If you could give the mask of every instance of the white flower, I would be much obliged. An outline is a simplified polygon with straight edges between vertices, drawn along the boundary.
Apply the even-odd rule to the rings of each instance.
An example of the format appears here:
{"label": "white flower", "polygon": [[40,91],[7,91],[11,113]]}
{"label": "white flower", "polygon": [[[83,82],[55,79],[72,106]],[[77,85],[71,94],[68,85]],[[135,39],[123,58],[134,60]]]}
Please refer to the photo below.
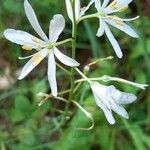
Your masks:
{"label": "white flower", "polygon": [[[94,2],[94,0],[91,0],[87,6],[83,8],[81,8],[80,0],[75,0],[75,17],[76,21],[82,17],[89,8]],[[67,12],[68,16],[73,23],[73,11],[72,7],[71,2],[70,0],[65,0],[66,4]]]}
{"label": "white flower", "polygon": [[99,82],[93,82],[95,83],[91,84],[91,88],[97,104],[103,111],[105,115],[107,120],[110,124],[114,124],[115,122],[115,120],[112,114],[112,111],[116,112],[119,115],[127,119],[129,118],[128,114],[124,108],[123,108],[122,104],[129,104],[136,100],[136,96],[133,94],[122,92],[118,90],[113,86],[107,86],[97,83]]}
{"label": "white flower", "polygon": [[35,49],[39,51],[31,56],[26,57],[24,58],[28,58],[32,57],[27,63],[24,67],[18,79],[20,80],[27,76],[47,55],[48,57],[48,79],[50,84],[52,95],[55,96],[57,95],[57,91],[56,74],[56,65],[54,55],[58,58],[59,61],[68,66],[74,67],[79,65],[79,63],[61,53],[55,46],[55,44],[59,37],[65,26],[65,21],[62,15],[58,14],[54,16],[50,23],[49,30],[49,38],[47,37],[41,28],[38,21],[34,11],[33,9],[27,0],[25,0],[24,3],[25,12],[28,19],[30,23],[36,32],[42,39],[42,40],[37,38],[34,36],[26,32],[18,30],[10,29],[5,30],[4,33],[5,38],[6,38],[10,41],[17,44],[22,45],[22,48],[26,50],[30,50]]}
{"label": "white flower", "polygon": [[120,47],[117,41],[114,37],[112,33],[107,24],[111,25],[116,28],[117,28],[122,31],[131,36],[131,37],[138,38],[138,36],[136,32],[129,26],[124,22],[126,21],[130,21],[134,20],[138,18],[138,16],[134,18],[128,19],[123,19],[117,16],[113,15],[113,13],[120,12],[122,12],[128,8],[129,3],[130,3],[134,0],[115,0],[111,3],[108,6],[108,4],[110,0],[104,0],[103,4],[101,6],[101,0],[95,0],[95,6],[99,14],[99,20],[100,26],[98,30],[97,35],[99,37],[103,35],[104,33],[105,32],[115,51],[115,52],[119,58],[122,58],[123,55]]}

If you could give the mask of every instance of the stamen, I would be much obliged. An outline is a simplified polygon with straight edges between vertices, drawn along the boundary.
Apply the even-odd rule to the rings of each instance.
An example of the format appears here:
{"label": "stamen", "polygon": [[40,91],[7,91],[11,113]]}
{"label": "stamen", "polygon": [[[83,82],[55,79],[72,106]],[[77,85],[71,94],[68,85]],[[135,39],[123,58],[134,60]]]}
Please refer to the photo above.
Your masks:
{"label": "stamen", "polygon": [[32,47],[31,46],[23,45],[22,48],[24,50],[31,51],[32,49]]}
{"label": "stamen", "polygon": [[126,5],[122,7],[119,9],[119,12],[123,12],[128,9],[128,5]]}
{"label": "stamen", "polygon": [[107,7],[113,8],[111,9],[116,9],[116,7],[117,1],[115,0]]}
{"label": "stamen", "polygon": [[40,44],[41,44],[41,41],[37,38],[33,36],[32,39],[32,41],[37,43]]}
{"label": "stamen", "polygon": [[41,59],[42,59],[40,54],[36,53],[38,54],[36,54],[32,57],[32,61],[35,62],[36,66],[37,65],[40,63]]}
{"label": "stamen", "polygon": [[116,24],[120,25],[124,25],[124,22],[122,21],[115,21]]}

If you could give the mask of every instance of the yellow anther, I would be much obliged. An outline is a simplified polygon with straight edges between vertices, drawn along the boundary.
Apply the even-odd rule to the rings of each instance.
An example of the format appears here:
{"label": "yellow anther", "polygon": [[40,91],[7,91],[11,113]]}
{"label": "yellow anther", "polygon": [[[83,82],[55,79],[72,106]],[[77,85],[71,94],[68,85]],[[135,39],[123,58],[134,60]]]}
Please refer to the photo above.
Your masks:
{"label": "yellow anther", "polygon": [[40,54],[36,53],[38,54],[36,54],[32,57],[32,61],[35,62],[36,66],[37,65],[40,63],[41,59],[42,59]]}
{"label": "yellow anther", "polygon": [[117,20],[116,22],[115,20],[115,23],[122,26],[123,24],[124,26],[124,22],[122,21]]}
{"label": "yellow anther", "polygon": [[122,7],[119,9],[119,12],[123,12],[128,9],[128,5],[126,5]]}
{"label": "yellow anther", "polygon": [[41,44],[41,41],[37,38],[33,36],[32,39],[32,41],[37,43],[40,44]]}
{"label": "yellow anther", "polygon": [[116,7],[117,1],[115,0],[108,6],[111,7],[109,8],[116,9]]}
{"label": "yellow anther", "polygon": [[32,47],[30,46],[23,45],[22,48],[24,50],[31,51],[32,49]]}

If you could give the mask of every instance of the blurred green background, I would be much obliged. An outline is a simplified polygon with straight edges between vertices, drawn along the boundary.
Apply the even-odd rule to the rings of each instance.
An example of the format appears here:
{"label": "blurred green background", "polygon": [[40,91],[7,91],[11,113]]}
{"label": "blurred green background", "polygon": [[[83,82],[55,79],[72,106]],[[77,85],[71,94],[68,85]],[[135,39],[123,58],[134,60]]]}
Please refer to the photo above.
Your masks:
{"label": "blurred green background", "polygon": [[[86,127],[90,126],[89,120],[76,107],[72,106],[70,110],[71,117],[63,128],[59,128],[59,119],[63,113],[64,103],[54,100],[50,100],[40,107],[37,105],[40,99],[36,96],[38,92],[43,92],[48,93],[50,92],[46,74],[47,68],[47,59],[43,62],[27,77],[21,81],[17,80],[18,73],[27,60],[22,61],[17,59],[20,56],[26,56],[30,54],[30,52],[23,51],[20,46],[14,44],[3,38],[3,31],[7,28],[11,28],[20,29],[36,35],[28,21],[25,15],[23,5],[23,0],[0,0],[0,149],[5,150],[64,150],[146,150],[150,149],[150,96],[149,89],[142,91],[136,88],[120,84],[115,84],[119,89],[127,92],[131,92],[137,95],[138,97],[137,101],[126,108],[130,116],[130,120],[124,120],[114,114],[117,122],[114,126],[110,126],[107,122],[101,110],[96,106],[95,101],[87,84],[83,84],[77,94],[77,101],[88,111],[92,113],[95,121],[95,127],[90,131],[77,131],[76,127]],[[115,56],[113,60],[101,62],[92,68],[89,76],[98,77],[105,74],[123,78],[141,83],[146,83],[150,84],[150,11],[150,0],[135,0],[130,6],[129,10],[122,14],[125,17],[133,17],[139,14],[141,18],[131,23],[140,36],[140,39],[134,39],[114,28],[112,28],[114,33],[120,44],[124,52],[124,56],[122,60],[118,60]],[[112,48],[106,37],[98,38],[95,36],[98,26],[98,20],[94,19],[82,22],[79,27],[78,38],[77,60],[81,63],[81,69],[93,58],[100,58],[115,55]],[[65,39],[71,37],[71,23],[66,14],[65,5],[65,0],[29,0],[36,13],[43,30],[48,33],[49,22],[52,18],[54,14],[58,13],[63,14],[66,20],[66,27],[60,39]],[[68,77],[62,70],[58,69],[57,77],[59,86],[59,90],[68,88]],[[71,44],[59,48],[69,54]],[[95,12],[94,6],[92,6],[89,12]],[[89,2],[85,0],[81,2],[86,5]]]}

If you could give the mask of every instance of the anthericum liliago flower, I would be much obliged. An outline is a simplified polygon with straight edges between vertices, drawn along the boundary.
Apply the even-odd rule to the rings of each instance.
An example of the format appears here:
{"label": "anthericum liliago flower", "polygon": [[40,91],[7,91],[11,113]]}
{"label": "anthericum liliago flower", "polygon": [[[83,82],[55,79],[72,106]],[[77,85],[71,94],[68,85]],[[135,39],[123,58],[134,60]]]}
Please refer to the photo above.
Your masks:
{"label": "anthericum liliago flower", "polygon": [[136,96],[134,94],[122,92],[116,89],[113,85],[109,86],[106,86],[101,84],[97,82],[93,82],[91,85],[91,88],[97,104],[103,111],[107,120],[110,124],[114,124],[115,122],[115,120],[112,114],[112,111],[116,112],[116,113],[122,117],[126,118],[127,119],[129,118],[128,114],[124,108],[123,108],[122,104],[129,104],[135,101],[136,100]]}
{"label": "anthericum liliago flower", "polygon": [[50,84],[52,95],[55,96],[57,95],[57,91],[56,72],[56,65],[54,55],[58,58],[59,61],[68,66],[74,67],[79,66],[79,63],[61,53],[55,46],[56,42],[58,39],[65,26],[65,21],[63,16],[59,14],[55,15],[54,16],[52,20],[50,21],[49,32],[49,38],[46,36],[38,22],[37,18],[33,9],[27,0],[25,0],[24,3],[25,12],[28,19],[30,23],[39,36],[43,39],[42,40],[26,32],[18,30],[10,29],[5,30],[4,33],[5,38],[14,43],[21,45],[23,49],[28,50],[36,49],[39,52],[37,52],[31,56],[26,57],[24,58],[28,58],[32,57],[27,63],[24,67],[18,79],[20,80],[27,76],[47,55],[48,57],[48,79]]}
{"label": "anthericum liliago flower", "polygon": [[[76,21],[81,18],[90,7],[94,2],[94,0],[91,0],[87,6],[83,8],[81,8],[80,0],[75,0],[75,17]],[[67,12],[68,16],[73,23],[73,9],[71,3],[71,1],[69,0],[65,0],[66,4]]]}
{"label": "anthericum liliago flower", "polygon": [[99,37],[103,35],[104,33],[105,32],[115,51],[115,52],[119,58],[122,58],[123,55],[120,47],[117,41],[114,37],[112,33],[107,24],[109,24],[131,36],[131,37],[138,38],[138,36],[136,32],[129,26],[124,22],[129,21],[131,21],[136,19],[140,17],[138,16],[134,18],[128,19],[123,19],[117,16],[113,15],[113,13],[120,12],[118,13],[125,11],[128,7],[128,5],[134,0],[115,0],[109,4],[110,0],[104,0],[103,4],[101,6],[101,0],[95,0],[95,6],[98,12],[98,14],[100,26],[98,30],[97,35]]}

